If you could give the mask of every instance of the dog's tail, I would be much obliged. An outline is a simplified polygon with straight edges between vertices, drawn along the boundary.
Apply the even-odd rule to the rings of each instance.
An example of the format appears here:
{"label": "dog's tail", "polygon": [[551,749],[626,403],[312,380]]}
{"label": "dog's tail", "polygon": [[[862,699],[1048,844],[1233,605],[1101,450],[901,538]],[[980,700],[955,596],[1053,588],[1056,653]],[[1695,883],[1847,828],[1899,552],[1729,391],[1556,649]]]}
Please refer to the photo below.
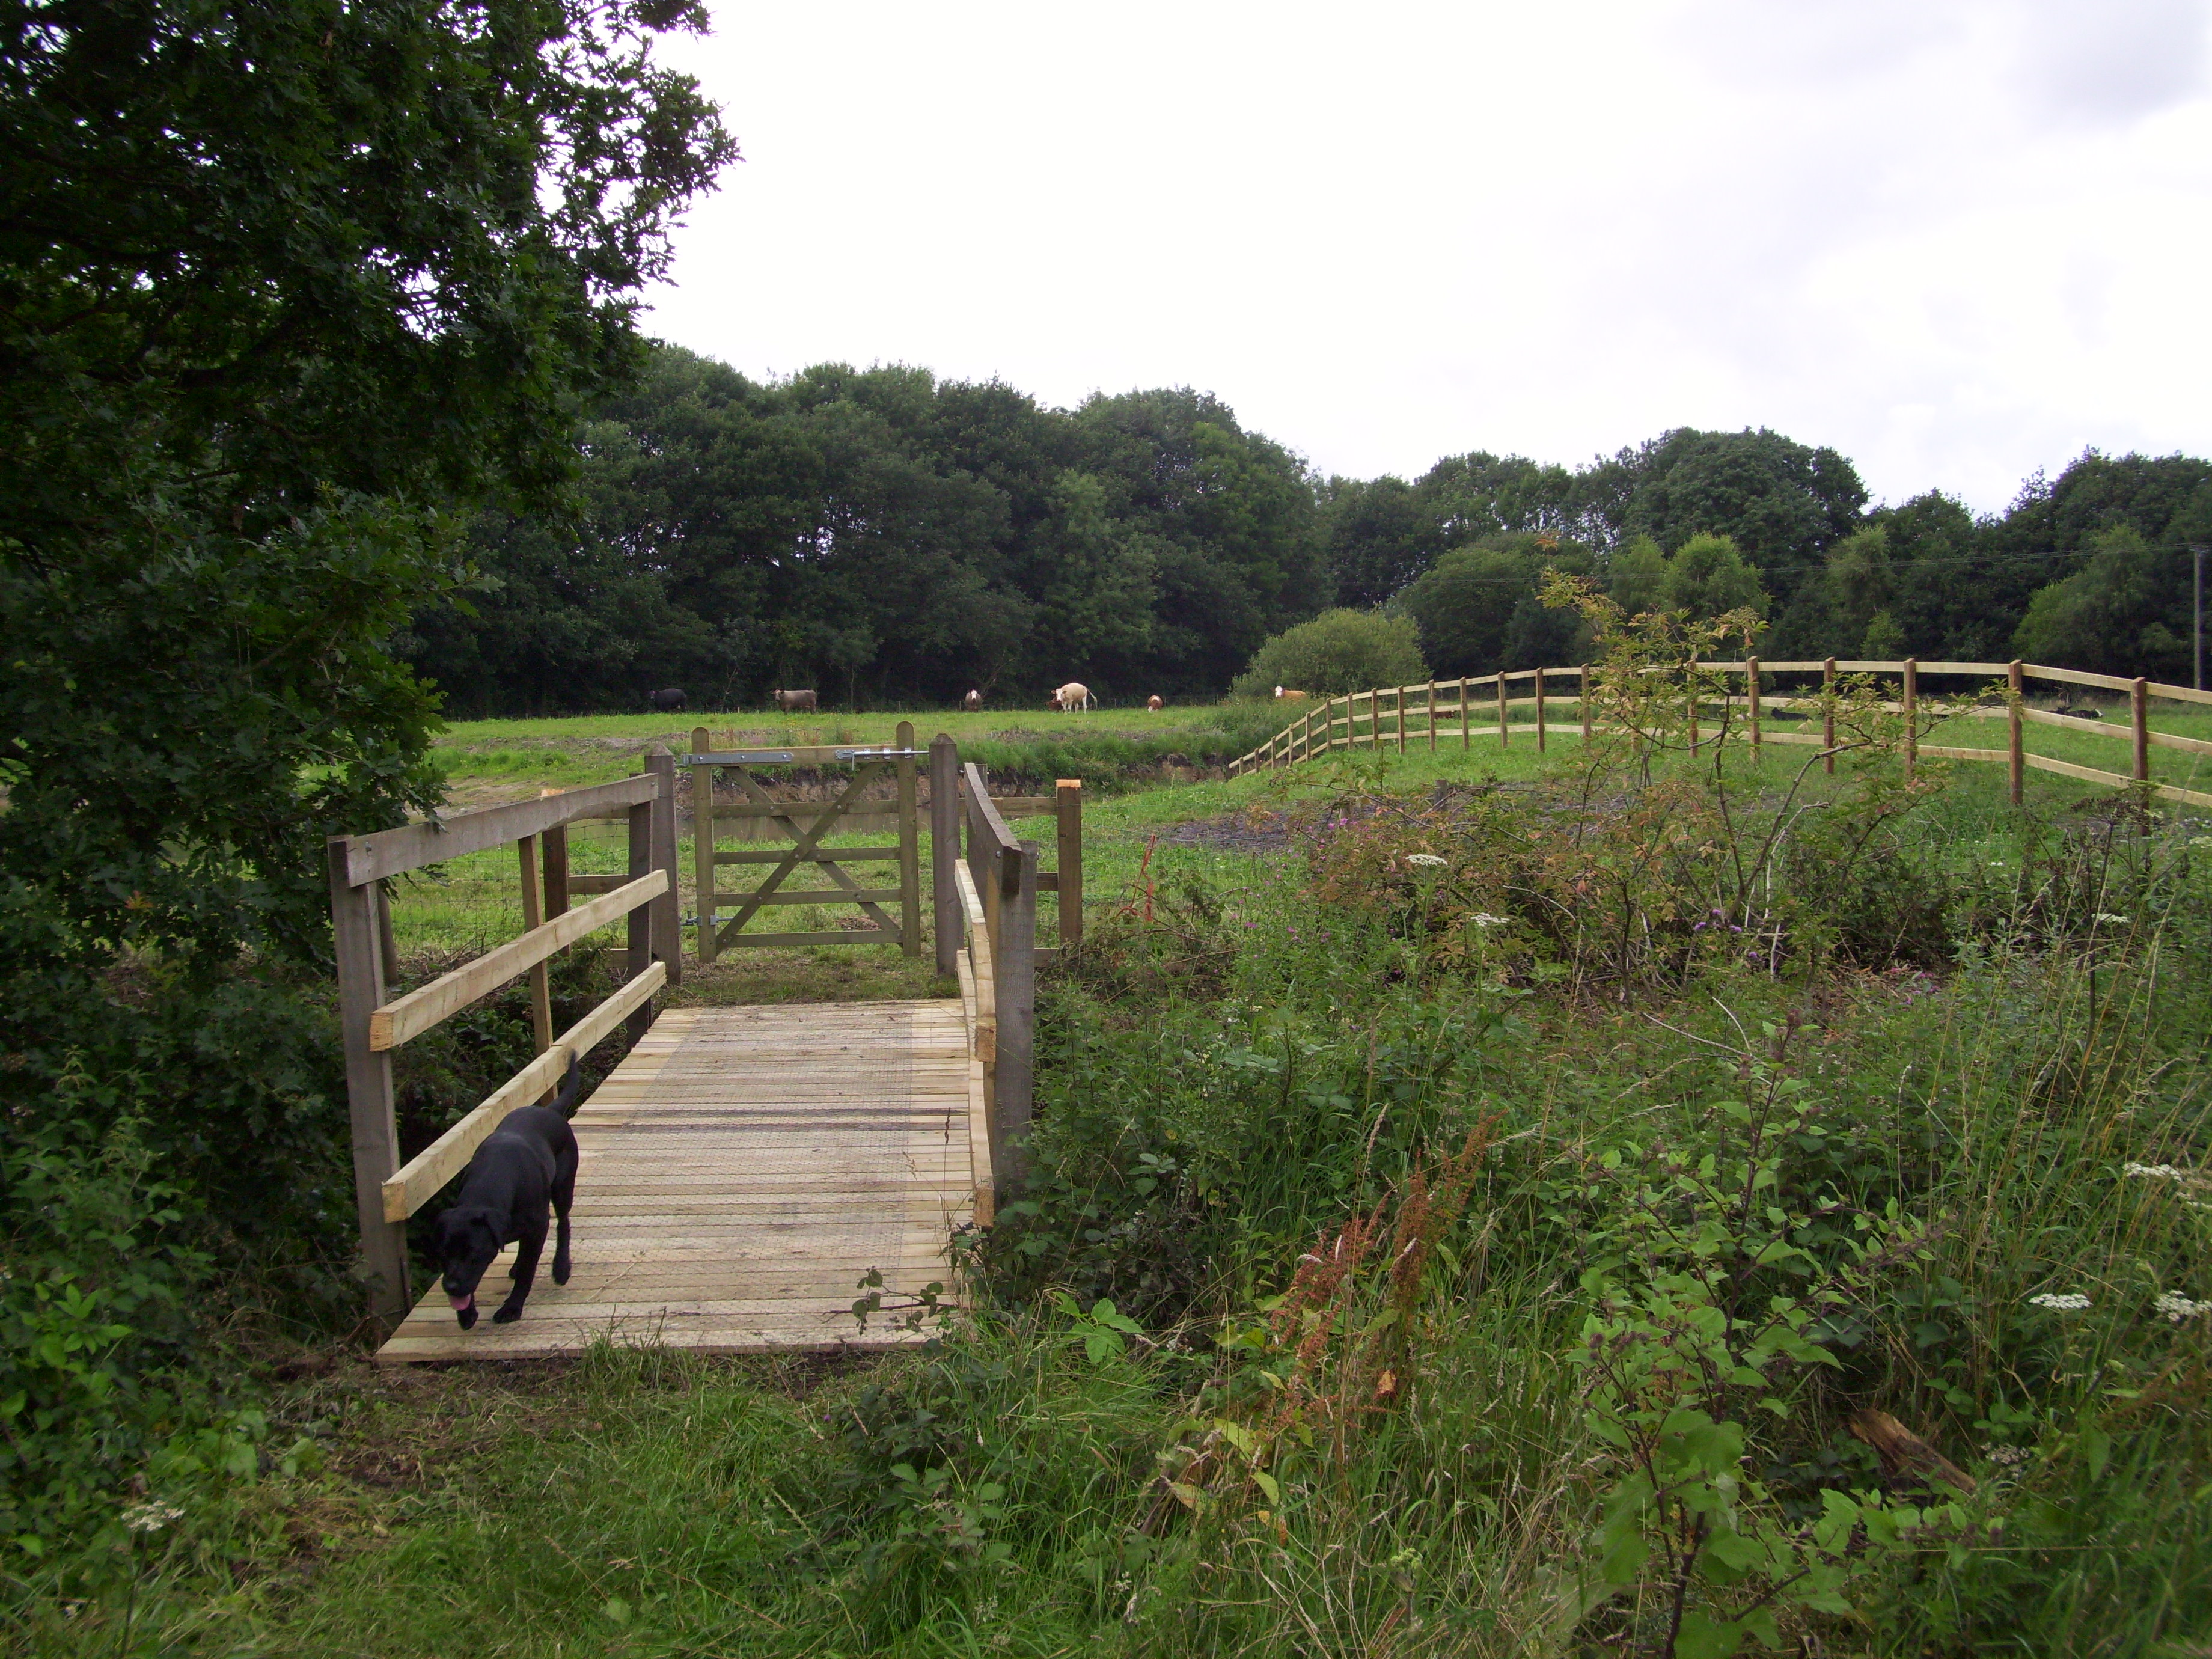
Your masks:
{"label": "dog's tail", "polygon": [[580,1090],[580,1076],[578,1060],[572,1058],[569,1066],[561,1086],[551,1103],[554,1109],[567,1115],[573,1111]]}

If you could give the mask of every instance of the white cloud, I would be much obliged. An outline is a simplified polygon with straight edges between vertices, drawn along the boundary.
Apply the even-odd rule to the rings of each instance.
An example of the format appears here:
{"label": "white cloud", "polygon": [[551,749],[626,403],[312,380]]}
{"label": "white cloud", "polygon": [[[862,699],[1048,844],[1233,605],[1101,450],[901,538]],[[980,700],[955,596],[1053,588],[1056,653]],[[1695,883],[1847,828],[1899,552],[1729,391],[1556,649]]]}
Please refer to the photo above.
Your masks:
{"label": "white cloud", "polygon": [[2212,450],[2212,326],[2197,295],[2212,250],[2212,128],[2203,2],[1787,4],[1770,0],[1595,0],[1570,7],[1384,4],[896,5],[867,0],[797,8],[720,3],[715,37],[675,51],[720,100],[749,156],[683,233],[673,285],[653,296],[656,331],[761,375],[828,358],[920,362],[952,377],[1000,377],[1056,404],[1139,385],[1190,384],[1219,392],[1247,420],[1333,471],[1417,473],[1440,455],[1483,447],[1574,461],[1678,425],[1770,425],[1852,455],[1880,495],[1943,487],[1996,509],[2037,465],[2057,469],[2083,447]]}

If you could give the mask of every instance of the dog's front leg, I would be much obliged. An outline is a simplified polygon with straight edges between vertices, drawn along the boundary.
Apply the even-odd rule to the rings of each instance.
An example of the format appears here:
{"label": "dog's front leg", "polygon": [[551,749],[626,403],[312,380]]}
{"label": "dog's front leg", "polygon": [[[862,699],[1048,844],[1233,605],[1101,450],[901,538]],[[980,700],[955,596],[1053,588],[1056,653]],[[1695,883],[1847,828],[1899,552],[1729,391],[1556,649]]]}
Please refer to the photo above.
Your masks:
{"label": "dog's front leg", "polygon": [[543,1215],[537,1217],[518,1240],[515,1261],[512,1272],[513,1285],[506,1300],[494,1316],[494,1322],[511,1322],[519,1319],[532,1283],[547,1232],[547,1221]]}

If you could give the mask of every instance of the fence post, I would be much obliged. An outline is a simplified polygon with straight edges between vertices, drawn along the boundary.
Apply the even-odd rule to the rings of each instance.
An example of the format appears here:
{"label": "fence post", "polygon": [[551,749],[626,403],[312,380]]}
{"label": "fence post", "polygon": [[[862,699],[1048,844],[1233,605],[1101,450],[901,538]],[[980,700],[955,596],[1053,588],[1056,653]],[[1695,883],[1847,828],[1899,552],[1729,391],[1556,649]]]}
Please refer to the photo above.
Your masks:
{"label": "fence post", "polygon": [[1080,943],[1083,928],[1082,784],[1079,779],[1060,779],[1055,782],[1058,937],[1062,948]]}
{"label": "fence post", "polygon": [[1825,769],[1829,775],[1834,772],[1835,710],[1833,687],[1837,660],[1832,657],[1825,659],[1823,685]]}
{"label": "fence post", "polygon": [[665,872],[667,890],[652,902],[652,955],[665,963],[668,986],[674,987],[682,983],[683,955],[681,943],[682,906],[678,877],[675,757],[665,746],[655,744],[647,753],[645,769],[659,778],[659,791],[650,805],[651,866]]}
{"label": "fence post", "polygon": [[1427,685],[1425,690],[1425,714],[1429,746],[1433,755],[1437,748],[1437,738],[1435,698],[1437,691],[1437,683],[1432,679]]}
{"label": "fence post", "polygon": [[933,739],[929,751],[933,880],[933,923],[937,973],[951,978],[957,973],[957,955],[962,942],[963,922],[954,870],[959,855],[960,820],[957,749],[954,739],[942,732]]}
{"label": "fence post", "polygon": [[1904,661],[1902,701],[1905,727],[1905,769],[1908,780],[1917,775],[1917,657]]}
{"label": "fence post", "polygon": [[2012,805],[2021,805],[2024,799],[2024,755],[2022,705],[2024,664],[2017,659],[2007,665],[2008,726],[2009,799]]}
{"label": "fence post", "polygon": [[1539,666],[1534,672],[1536,735],[1539,751],[1543,753],[1547,745],[1546,670]]}
{"label": "fence post", "polygon": [[411,1304],[404,1224],[385,1221],[381,1184],[400,1167],[389,1053],[369,1048],[369,1017],[384,1000],[386,990],[371,888],[349,885],[345,837],[331,837],[326,844],[359,1226],[373,1316],[387,1330],[404,1318]]}
{"label": "fence post", "polygon": [[1501,747],[1510,747],[1509,714],[1507,697],[1506,675],[1501,668],[1496,678],[1496,693],[1497,712]]}
{"label": "fence post", "polygon": [[1018,1191],[1025,1183],[1028,1164],[1026,1142],[1032,1117],[1034,1036],[1034,949],[1039,853],[1033,842],[1003,850],[991,875],[999,895],[1000,917],[994,954],[997,974],[997,1135],[1005,1158],[998,1166],[1001,1185]]}
{"label": "fence post", "polygon": [[1701,729],[1699,719],[1699,702],[1695,678],[1698,665],[1692,659],[1686,678],[1686,700],[1690,755],[1694,758],[1701,744]]}
{"label": "fence post", "polygon": [[[648,874],[652,866],[653,802],[645,802],[628,808],[627,878],[634,880]],[[653,906],[649,903],[629,910],[625,919],[625,981],[647,970],[653,956]],[[653,1013],[648,1003],[632,1012],[625,1024],[631,1042],[641,1040],[650,1029]]]}
{"label": "fence post", "polygon": [[[526,932],[536,928],[544,922],[537,840],[532,835],[517,837],[523,925]],[[534,1054],[543,1054],[552,1046],[554,1034],[550,1004],[549,963],[541,961],[529,968],[527,974],[531,998]]]}
{"label": "fence post", "polygon": [[2140,782],[2150,778],[2148,716],[2148,680],[2137,677],[2132,683],[2130,691],[2135,779]]}
{"label": "fence post", "polygon": [[915,732],[911,721],[900,721],[896,728],[896,744],[900,752],[896,760],[899,834],[902,951],[908,957],[918,957],[921,953],[919,872],[918,772],[914,755]]}
{"label": "fence post", "polygon": [[[695,765],[690,769],[694,827],[697,960],[704,966],[717,960],[715,889],[717,884],[716,834],[713,811],[716,768]],[[713,744],[708,729],[699,726],[691,732],[691,753],[710,753]]]}
{"label": "fence post", "polygon": [[[566,913],[569,908],[568,826],[561,825],[544,830],[542,838],[544,913],[548,920]],[[541,799],[560,794],[562,791],[544,787],[539,791]]]}
{"label": "fence post", "polygon": [[1581,720],[1581,736],[1586,743],[1593,738],[1593,720],[1589,682],[1589,665],[1582,665],[1577,668],[1579,691],[1578,705]]}
{"label": "fence post", "polygon": [[1463,751],[1471,749],[1471,732],[1468,702],[1470,687],[1468,678],[1462,676],[1458,684],[1458,696]]}

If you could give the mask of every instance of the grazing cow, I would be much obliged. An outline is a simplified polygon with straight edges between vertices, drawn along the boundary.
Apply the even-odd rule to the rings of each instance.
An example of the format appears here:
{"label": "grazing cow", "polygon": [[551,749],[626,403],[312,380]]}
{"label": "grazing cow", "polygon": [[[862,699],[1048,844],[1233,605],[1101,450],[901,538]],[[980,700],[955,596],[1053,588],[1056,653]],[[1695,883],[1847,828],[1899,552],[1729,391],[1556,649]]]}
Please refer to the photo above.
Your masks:
{"label": "grazing cow", "polygon": [[1080,683],[1071,682],[1062,685],[1050,694],[1048,707],[1065,712],[1078,708],[1089,709],[1092,703],[1092,696],[1086,685]]}
{"label": "grazing cow", "polygon": [[1273,700],[1285,702],[1302,702],[1309,700],[1309,695],[1305,690],[1287,689],[1278,684],[1273,690]]}
{"label": "grazing cow", "polygon": [[1164,708],[1163,699],[1155,694],[1148,698],[1146,707],[1147,712],[1159,712]]}
{"label": "grazing cow", "polygon": [[783,712],[816,711],[817,708],[817,692],[814,690],[787,690],[777,689],[771,693],[775,709]]}
{"label": "grazing cow", "polygon": [[649,701],[654,710],[661,712],[684,712],[687,708],[687,696],[681,688],[665,688],[649,693]]}
{"label": "grazing cow", "polygon": [[979,712],[982,706],[982,695],[980,690],[972,689],[963,695],[960,705],[962,712]]}

